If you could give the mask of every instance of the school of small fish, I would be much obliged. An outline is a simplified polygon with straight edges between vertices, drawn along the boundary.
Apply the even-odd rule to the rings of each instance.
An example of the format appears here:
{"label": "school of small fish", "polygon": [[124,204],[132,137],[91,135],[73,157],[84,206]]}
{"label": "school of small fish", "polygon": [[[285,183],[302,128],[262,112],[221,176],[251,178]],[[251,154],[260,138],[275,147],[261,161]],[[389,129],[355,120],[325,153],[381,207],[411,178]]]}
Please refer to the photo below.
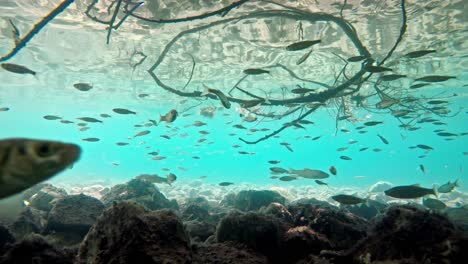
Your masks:
{"label": "school of small fish", "polygon": [[[0,199],[20,192],[53,176],[76,162],[80,158],[81,149],[78,145],[52,141],[22,138],[0,139]],[[211,88],[204,84],[204,91],[197,94],[201,97],[209,97],[216,99],[216,104],[201,107],[198,112],[201,117],[213,119],[222,112],[231,109],[232,103],[238,103],[237,114],[240,120],[229,120],[223,128],[231,133],[225,133],[229,136],[238,136],[238,132],[252,135],[257,132],[265,132],[271,129],[261,127],[262,116],[275,117],[275,112],[261,112],[264,108],[268,107],[275,101],[268,98],[255,97],[238,102],[220,87]],[[387,111],[401,122],[400,128],[408,132],[420,129],[420,124],[429,124],[442,127],[448,124],[431,116],[421,116],[404,104],[421,103],[432,113],[439,115],[451,113],[449,106],[450,100],[430,98],[422,101],[411,96],[395,98],[376,87],[376,93],[380,99],[376,102],[368,103],[366,95],[356,94],[351,97],[352,104],[358,107],[371,105],[374,109]],[[163,114],[159,114],[159,118],[152,116],[132,125],[135,131],[124,140],[112,143],[119,147],[134,145],[145,147],[150,160],[161,162],[170,157],[161,155],[161,150],[153,150],[152,145],[138,139],[159,140],[170,140],[176,137],[184,138],[191,135],[187,133],[179,133],[179,127],[172,124],[191,115],[174,108]],[[359,152],[385,152],[396,139],[389,132],[380,127],[385,127],[384,121],[371,118],[358,120],[349,112],[337,114],[336,120],[354,124],[335,128],[337,132],[351,135],[355,132],[361,134],[376,130],[368,139],[373,144],[354,146],[361,143],[355,139],[349,139],[346,145],[335,149],[340,153],[348,153],[357,147]],[[326,182],[331,176],[342,177],[347,173],[340,165],[349,162],[365,162],[359,157],[354,157],[350,154],[336,154],[335,159],[336,165],[329,165],[328,170],[323,168],[293,168],[280,165],[288,162],[278,159],[267,160],[271,179],[284,182],[312,180],[322,188],[331,186]],[[362,63],[362,70],[370,74],[378,75],[378,82],[390,83],[395,81],[412,79],[412,83],[409,89],[421,89],[432,84],[448,81],[458,77],[446,75],[430,75],[418,77],[397,73],[395,69],[378,64],[371,58],[361,55],[347,58],[348,63]],[[398,199],[422,199],[422,204],[432,210],[443,210],[448,206],[436,198],[442,193],[449,193],[461,185],[456,181],[446,183],[438,187],[428,188],[417,185],[406,185],[396,186],[384,191],[385,196]],[[145,117],[144,111],[135,111],[121,106],[109,109],[109,113],[91,114],[85,116],[71,117],[61,113],[52,113],[41,116],[45,120],[69,125],[76,124],[80,132],[86,133],[95,126],[119,118]],[[289,55],[304,52],[296,61],[296,66],[305,63],[322,40],[303,40],[290,44],[284,48]],[[317,122],[301,118],[283,123],[282,127],[289,127],[303,131],[305,135],[300,138],[317,142],[323,136],[307,134]],[[172,185],[178,178],[168,167],[161,169],[170,173],[163,177],[156,174],[140,174],[134,178],[151,183]],[[346,194],[336,194],[329,198],[343,205],[368,204],[369,198]],[[0,63],[1,68],[10,73],[37,76],[37,72],[23,65],[11,63]],[[274,75],[274,71],[267,68],[245,68],[242,72],[245,78],[267,78]],[[303,98],[321,92],[316,88],[297,85],[294,89],[285,89],[296,98]],[[435,129],[434,134],[449,141],[467,135],[468,132],[450,131],[443,129]],[[214,131],[207,129],[195,131],[201,136],[194,144],[195,148],[213,143],[209,138]],[[417,157],[422,158],[436,149],[422,140],[408,147],[412,150],[425,152]],[[92,92],[100,89],[99,84],[95,89],[94,84],[80,81],[68,86],[82,92]],[[419,58],[437,52],[429,49],[406,53],[402,58],[407,59]],[[237,158],[256,155],[257,152],[245,149],[240,145],[235,144]],[[291,142],[278,142],[283,151],[293,154],[295,149]],[[191,124],[187,124],[183,128],[198,128],[210,125],[197,119]],[[101,143],[101,138],[93,136],[84,136],[80,140],[87,143]],[[153,137],[156,127],[164,124],[168,130],[157,138]],[[418,164],[419,171],[425,175],[430,173],[424,164]],[[223,181],[217,184],[223,188],[236,184],[231,181]],[[202,158],[193,152],[190,157],[195,163]],[[301,105],[297,103],[292,103],[286,106],[292,109]],[[11,108],[1,106],[0,112],[8,112]],[[138,98],[148,98],[150,94],[140,93]],[[311,103],[306,106],[312,108],[323,102]],[[178,165],[179,170],[185,173],[188,169]],[[112,162],[112,166],[119,166],[120,162]],[[341,168],[339,176],[337,166]],[[222,116],[230,116],[229,112]],[[273,138],[280,139],[276,134]],[[206,175],[198,178],[205,179]],[[401,135],[403,141],[406,136]]]}

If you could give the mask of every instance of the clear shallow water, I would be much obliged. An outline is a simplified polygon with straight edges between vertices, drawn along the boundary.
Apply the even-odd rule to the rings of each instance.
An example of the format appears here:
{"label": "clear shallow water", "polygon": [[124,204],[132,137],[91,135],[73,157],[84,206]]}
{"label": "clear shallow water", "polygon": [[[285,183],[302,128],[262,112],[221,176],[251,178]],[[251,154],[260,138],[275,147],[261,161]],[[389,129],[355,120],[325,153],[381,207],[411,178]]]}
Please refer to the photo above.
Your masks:
{"label": "clear shallow water", "polygon": [[[248,128],[277,128],[291,119],[245,123],[240,119],[234,102],[231,109],[218,110],[212,119],[199,116],[200,107],[221,106],[218,100],[198,101],[169,93],[156,86],[147,71],[157,59],[168,42],[181,31],[207,23],[202,21],[178,24],[156,25],[129,18],[118,31],[113,31],[110,46],[105,43],[106,29],[83,15],[86,4],[78,0],[38,34],[11,62],[25,65],[38,71],[37,77],[17,75],[1,70],[0,107],[10,107],[10,112],[0,112],[2,123],[0,138],[25,137],[61,140],[78,143],[83,149],[82,159],[71,168],[53,178],[51,182],[73,184],[101,183],[110,184],[124,182],[142,173],[166,175],[162,168],[168,168],[178,176],[178,183],[207,176],[203,181],[215,184],[225,181],[266,186],[317,186],[312,180],[302,179],[291,183],[270,179],[269,167],[327,169],[333,165],[338,169],[338,175],[326,180],[332,187],[358,187],[364,189],[379,181],[388,181],[397,185],[418,183],[427,187],[459,179],[464,192],[468,191],[466,173],[468,136],[460,136],[449,142],[432,132],[439,128],[456,134],[468,132],[466,118],[467,73],[466,44],[466,17],[460,15],[461,1],[439,6],[433,0],[425,3],[408,2],[408,31],[395,53],[395,59],[411,50],[438,49],[438,53],[407,62],[398,60],[391,67],[411,77],[395,84],[407,87],[415,78],[430,74],[453,75],[456,79],[419,89],[415,94],[424,97],[459,95],[449,99],[451,110],[460,114],[449,118],[435,117],[448,125],[417,124],[422,128],[412,132],[398,128],[399,122],[386,111],[370,112],[365,109],[352,107],[357,122],[340,122],[338,128],[350,129],[351,133],[335,132],[336,105],[331,103],[307,118],[315,123],[305,130],[289,128],[274,138],[255,145],[247,145],[238,140],[239,136],[254,140],[265,135],[261,131],[248,136],[249,131],[232,128],[233,124],[242,124]],[[332,51],[347,59],[357,53],[337,26],[326,22],[304,23],[304,38],[324,40],[301,67],[294,64],[301,55],[285,52],[283,47],[297,40],[297,21],[273,17],[269,19],[252,19],[213,28],[181,38],[173,47],[157,71],[162,81],[172,86],[184,86],[190,74],[191,63],[187,53],[191,53],[197,63],[192,81],[186,91],[201,90],[204,84],[226,91],[242,78],[242,69],[280,64],[288,65],[298,76],[330,84],[343,65]],[[401,23],[398,1],[389,1],[387,5],[355,1],[348,1],[354,7],[344,10],[345,18],[355,25],[362,42],[376,58],[381,59],[394,43]],[[0,7],[1,18],[13,18],[21,32],[26,32],[33,23],[58,3],[27,1],[6,1]],[[281,96],[281,86],[292,87],[303,84],[275,67],[269,75],[247,78],[242,87],[260,93],[265,89],[273,99]],[[185,117],[181,116],[170,126],[151,127],[149,135],[127,140],[145,128],[135,129],[134,125],[156,118],[173,108],[192,115]],[[190,15],[186,7],[167,1],[155,7],[157,1],[150,1],[140,13],[147,16],[152,13],[172,18]],[[87,116],[99,118],[101,112],[113,115],[102,124],[91,124],[88,131],[80,132],[75,124],[64,124],[43,119],[44,115],[58,115],[78,123],[76,118]],[[315,12],[326,12],[339,16],[340,7],[312,1],[281,2]],[[0,25],[0,51],[5,54],[12,44],[9,24],[3,20]],[[280,8],[266,3],[253,2],[229,14],[228,18],[265,8]],[[385,123],[368,129],[367,134],[358,134],[355,127],[369,120],[379,120]],[[142,51],[149,57],[132,72],[131,63],[134,50]],[[75,82],[93,82],[94,88],[86,93],[72,88]],[[134,110],[139,114],[128,116],[115,114],[111,110],[118,107]],[[168,159],[155,162],[147,153],[155,150]],[[419,144],[431,145],[434,151],[407,148]],[[201,2],[194,14],[211,10],[208,4]],[[283,112],[285,108],[264,106],[265,111]],[[208,123],[202,127],[185,127],[198,120]],[[109,3],[103,0],[99,5],[102,16]],[[89,137],[101,138],[97,143],[81,141]],[[288,151],[280,142],[289,142],[294,152]],[[384,145],[376,134],[384,136],[391,144]],[[131,142],[129,146],[117,147],[115,142]],[[269,165],[267,160],[282,160],[279,165]],[[139,93],[150,93],[150,98],[138,98]],[[304,136],[323,136],[315,142]],[[240,155],[239,150],[252,152],[256,155]],[[366,102],[372,107],[378,100],[374,98]],[[199,130],[209,131],[210,135],[200,136]],[[353,158],[349,161],[340,159],[341,154]],[[337,152],[338,148],[347,146],[349,150]],[[425,165],[426,173],[421,173],[420,164]],[[371,91],[371,85],[366,85],[362,90]],[[357,144],[349,145],[349,140],[358,140]],[[365,153],[358,150],[364,147],[370,147]],[[381,148],[382,152],[373,152],[372,148]],[[208,139],[197,146],[200,138]],[[168,141],[160,135],[172,136]],[[200,156],[198,161],[191,156]],[[236,144],[242,148],[232,148]]]}

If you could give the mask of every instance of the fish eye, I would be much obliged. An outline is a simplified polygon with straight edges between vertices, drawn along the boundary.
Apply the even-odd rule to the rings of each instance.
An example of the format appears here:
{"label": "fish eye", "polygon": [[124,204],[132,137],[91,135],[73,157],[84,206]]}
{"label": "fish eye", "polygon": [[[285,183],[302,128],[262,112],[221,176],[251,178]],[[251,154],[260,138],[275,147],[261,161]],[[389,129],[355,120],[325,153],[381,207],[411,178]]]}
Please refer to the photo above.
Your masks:
{"label": "fish eye", "polygon": [[40,144],[36,150],[36,153],[41,157],[45,157],[51,155],[51,149],[49,145],[47,144],[41,144],[41,146]]}

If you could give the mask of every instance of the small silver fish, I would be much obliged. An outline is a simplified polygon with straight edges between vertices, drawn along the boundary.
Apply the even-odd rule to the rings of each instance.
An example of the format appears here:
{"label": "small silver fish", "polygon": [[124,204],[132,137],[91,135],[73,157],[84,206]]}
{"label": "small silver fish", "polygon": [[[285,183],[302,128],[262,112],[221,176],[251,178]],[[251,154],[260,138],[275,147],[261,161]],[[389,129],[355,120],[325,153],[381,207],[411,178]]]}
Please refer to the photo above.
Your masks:
{"label": "small silver fish", "polygon": [[81,118],[76,118],[78,119],[86,122],[95,123],[103,123],[102,121],[94,118],[88,117],[79,117]]}
{"label": "small silver fish", "polygon": [[224,187],[225,186],[233,185],[235,183],[229,182],[223,182],[219,183],[219,185]]}
{"label": "small silver fish", "polygon": [[317,44],[321,42],[320,38],[319,40],[310,40],[302,41],[291,44],[286,47],[286,50],[291,51],[296,51],[305,49],[310,47],[313,45]]}
{"label": "small silver fish", "polygon": [[27,74],[36,75],[36,72],[33,71],[24,66],[16,64],[8,63],[2,63],[0,66],[4,69],[11,72],[21,74]]}
{"label": "small silver fish", "polygon": [[391,197],[403,199],[413,199],[422,197],[428,195],[433,195],[437,196],[436,190],[427,188],[424,188],[417,185],[409,185],[407,186],[397,186],[392,188],[385,191],[384,192],[386,195]]}
{"label": "small silver fish", "polygon": [[379,134],[376,135],[381,139],[381,141],[385,144],[389,144],[388,140]]}
{"label": "small silver fish", "polygon": [[442,210],[446,208],[447,207],[445,203],[444,203],[439,200],[431,198],[424,198],[423,201],[423,205],[430,209],[437,210]]}
{"label": "small silver fish", "polygon": [[440,193],[448,193],[452,191],[455,187],[459,187],[458,179],[452,183],[450,181],[447,183],[439,187],[437,190]]}
{"label": "small silver fish", "polygon": [[324,182],[319,180],[315,180],[315,182],[319,185],[323,185],[328,186],[328,184]]}
{"label": "small silver fish", "polygon": [[133,136],[134,138],[136,137],[145,136],[143,135],[147,135],[151,132],[149,130],[145,130],[143,131],[142,131],[138,133]]}
{"label": "small silver fish", "polygon": [[304,54],[296,63],[296,65],[299,65],[306,61],[310,55],[312,53],[313,49],[310,49],[310,51]]}
{"label": "small silver fish", "polygon": [[145,181],[152,183],[159,183],[157,184],[164,183],[169,184],[167,178],[161,177],[156,174],[142,174],[137,176],[134,178]]}
{"label": "small silver fish", "polygon": [[457,78],[454,76],[450,76],[432,75],[428,75],[430,76],[426,76],[419,78],[415,79],[415,81],[428,82],[443,82],[453,78]]}
{"label": "small silver fish", "polygon": [[126,109],[122,108],[115,108],[114,107],[113,112],[120,114],[136,114],[136,112]]}
{"label": "small silver fish", "polygon": [[42,117],[47,120],[58,120],[62,118],[62,117],[57,116],[53,115],[47,115]]}
{"label": "small silver fish", "polygon": [[294,169],[290,169],[289,172],[294,175],[309,179],[322,179],[330,177],[328,176],[330,175],[320,170],[315,170],[307,168],[303,168],[305,169],[298,170]]}
{"label": "small silver fish", "polygon": [[418,50],[420,51],[416,51],[405,54],[403,57],[412,58],[416,58],[421,57],[428,54],[436,52],[436,50]]}
{"label": "small silver fish", "polygon": [[281,174],[288,173],[289,171],[283,168],[279,167],[270,167],[270,170],[271,172]]}
{"label": "small silver fish", "polygon": [[176,181],[177,178],[175,174],[171,173],[169,173],[166,177],[166,179],[169,185],[170,185],[175,181]]}
{"label": "small silver fish", "polygon": [[75,88],[80,91],[88,91],[92,89],[94,87],[90,84],[88,83],[77,83],[73,84],[74,87]]}
{"label": "small silver fish", "polygon": [[166,121],[164,122],[170,123],[174,122],[176,119],[178,115],[178,114],[177,110],[173,109],[169,111],[169,112],[164,115],[160,115],[159,122]]}
{"label": "small silver fish", "polygon": [[367,199],[363,199],[352,195],[339,194],[331,197],[332,199],[340,203],[340,204],[353,205],[361,203],[366,203],[367,201]]}
{"label": "small silver fish", "polygon": [[251,68],[244,70],[243,73],[249,75],[257,75],[270,73],[270,71],[256,68]]}
{"label": "small silver fish", "polygon": [[231,104],[226,96],[222,91],[215,89],[210,88],[205,85],[204,84],[205,90],[205,91],[200,95],[205,96],[211,93],[217,96],[221,102],[223,106],[227,109],[230,109],[231,105]]}
{"label": "small silver fish", "polygon": [[79,159],[81,150],[78,145],[52,141],[21,138],[8,139],[0,140],[0,198],[3,198],[15,194],[27,189],[32,186],[49,178],[68,167]]}
{"label": "small silver fish", "polygon": [[101,140],[99,138],[95,138],[91,137],[93,138],[86,138],[82,139],[83,141],[92,142],[97,142]]}
{"label": "small silver fish", "polygon": [[18,45],[19,44],[21,40],[20,39],[20,34],[19,30],[15,25],[11,19],[8,19],[8,22],[9,20],[11,27],[12,25],[12,33],[15,45]]}
{"label": "small silver fish", "polygon": [[279,178],[279,180],[287,182],[290,181],[297,180],[298,178],[294,176],[289,176],[290,175],[286,176],[283,176]]}

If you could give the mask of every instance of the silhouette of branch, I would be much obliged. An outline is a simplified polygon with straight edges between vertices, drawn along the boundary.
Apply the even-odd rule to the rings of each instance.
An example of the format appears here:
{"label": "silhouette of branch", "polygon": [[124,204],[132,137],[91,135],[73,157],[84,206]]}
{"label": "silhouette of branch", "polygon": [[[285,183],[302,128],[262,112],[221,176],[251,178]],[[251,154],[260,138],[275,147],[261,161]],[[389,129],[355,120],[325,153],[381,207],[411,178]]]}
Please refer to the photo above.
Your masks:
{"label": "silhouette of branch", "polygon": [[194,57],[191,54],[187,54],[191,57],[192,61],[192,67],[190,76],[187,82],[183,88],[181,89],[184,90],[185,90],[187,86],[188,86],[192,79],[194,71],[196,64]]}
{"label": "silhouette of branch", "polygon": [[245,140],[245,139],[238,137],[240,138],[238,139],[247,144],[256,144],[263,141],[268,139],[278,134],[282,131],[291,126],[290,124],[291,124],[303,119],[314,112],[314,111],[318,109],[320,105],[319,104],[314,107],[310,109],[305,113],[298,117],[298,118],[291,122],[290,121],[288,125],[283,125],[282,127],[267,135],[254,141]]}
{"label": "silhouette of branch", "polygon": [[6,61],[10,59],[18,53],[21,49],[25,47],[28,42],[38,33],[50,22],[59,14],[65,10],[70,4],[74,2],[74,0],[65,0],[48,14],[44,17],[36,24],[34,26],[24,37],[20,38],[18,42],[17,42],[12,50],[4,56],[0,57],[0,61]]}
{"label": "silhouette of branch", "polygon": [[[173,45],[181,38],[186,35],[196,33],[209,28],[231,22],[237,22],[245,19],[258,18],[264,18],[277,16],[296,20],[301,19],[311,22],[324,21],[330,21],[336,23],[353,42],[358,50],[363,56],[370,57],[370,54],[362,44],[352,27],[346,21],[328,14],[320,13],[311,13],[303,11],[277,10],[261,11],[246,15],[212,22],[208,24],[186,30],[181,32],[177,35],[167,44],[154,64],[148,71],[158,86],[172,93],[186,97],[201,97],[201,91],[197,91],[187,92],[171,87],[160,80],[154,72],[164,59]],[[299,97],[280,100],[274,99],[269,99],[271,105],[285,105],[295,103],[301,103],[320,102],[324,99],[332,98],[336,93],[341,91],[361,78],[366,71],[362,70],[343,84],[323,92]],[[244,103],[248,100],[229,96],[228,100],[235,103]],[[208,99],[219,100],[216,96],[209,94]],[[278,67],[286,68],[283,66],[278,64]]]}
{"label": "silhouette of branch", "polygon": [[[134,12],[136,9],[144,4],[144,2],[130,3],[132,2],[127,1],[124,7],[128,12],[115,26],[114,24],[120,9],[123,0],[118,0],[114,1],[110,4],[108,8],[108,12],[110,13],[110,11],[116,3],[117,3],[111,18],[109,21],[100,20],[95,16],[91,15],[90,13],[92,9],[98,2],[98,0],[94,0],[90,5],[89,4],[85,13],[90,19],[101,24],[109,25],[107,29],[108,31],[106,39],[106,43],[109,44],[110,42],[110,38],[111,32],[113,29],[118,30],[125,20],[130,16],[131,12]],[[134,5],[129,11],[128,8],[130,4],[134,4]]]}
{"label": "silhouette of branch", "polygon": [[205,19],[209,17],[217,15],[221,15],[223,17],[228,14],[231,10],[240,6],[250,0],[241,0],[236,2],[235,2],[230,5],[215,11],[195,16],[173,19],[152,19],[137,15],[132,12],[135,10],[129,10],[126,8],[124,8],[124,12],[132,16],[133,17],[140,19],[147,22],[162,23],[174,23],[187,22],[197,20]]}

